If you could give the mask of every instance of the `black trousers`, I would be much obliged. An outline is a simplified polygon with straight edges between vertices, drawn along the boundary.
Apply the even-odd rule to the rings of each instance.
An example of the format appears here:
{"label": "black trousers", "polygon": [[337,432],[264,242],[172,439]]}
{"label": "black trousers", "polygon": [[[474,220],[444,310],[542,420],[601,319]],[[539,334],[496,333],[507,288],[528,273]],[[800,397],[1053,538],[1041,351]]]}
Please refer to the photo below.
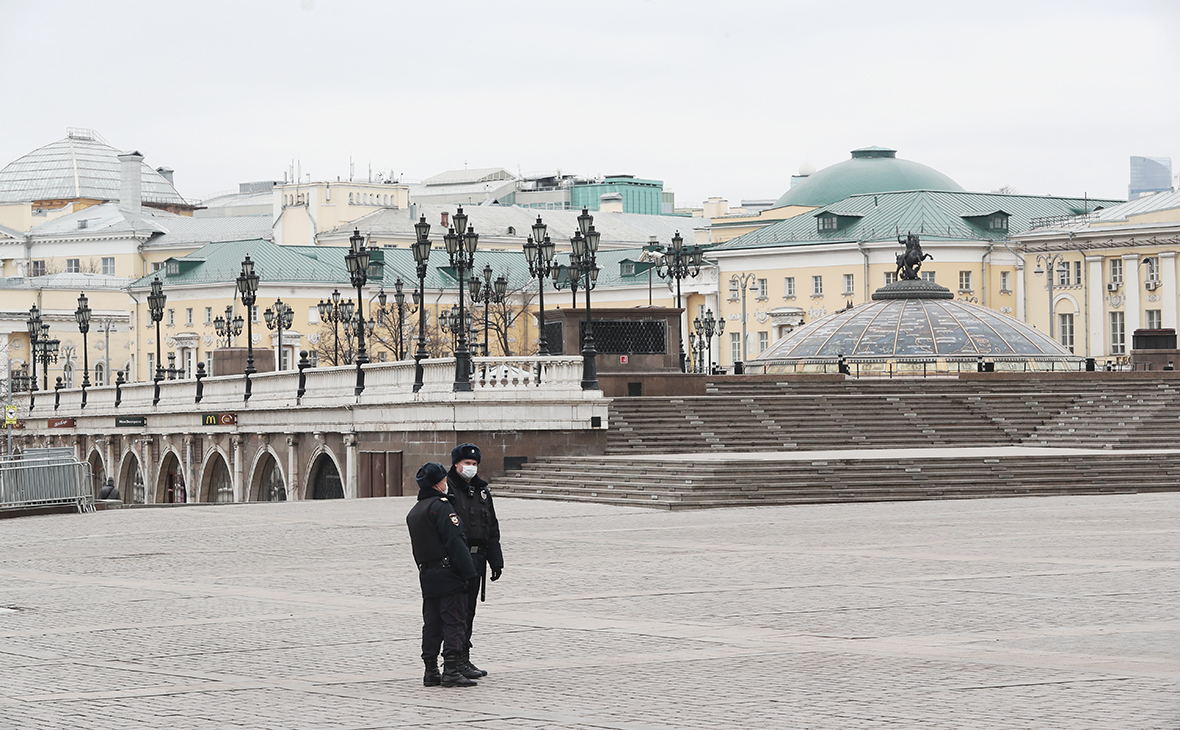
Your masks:
{"label": "black trousers", "polygon": [[471,640],[473,629],[473,623],[479,596],[481,584],[487,569],[487,560],[485,552],[471,554],[472,559],[475,565],[477,576],[469,582],[467,594],[467,610],[465,632],[465,646],[469,650],[472,645]]}
{"label": "black trousers", "polygon": [[422,658],[426,660],[437,658],[441,650],[444,659],[455,658],[466,649],[466,639],[465,630],[470,625],[467,620],[467,598],[462,591],[439,598],[423,598],[423,607]]}

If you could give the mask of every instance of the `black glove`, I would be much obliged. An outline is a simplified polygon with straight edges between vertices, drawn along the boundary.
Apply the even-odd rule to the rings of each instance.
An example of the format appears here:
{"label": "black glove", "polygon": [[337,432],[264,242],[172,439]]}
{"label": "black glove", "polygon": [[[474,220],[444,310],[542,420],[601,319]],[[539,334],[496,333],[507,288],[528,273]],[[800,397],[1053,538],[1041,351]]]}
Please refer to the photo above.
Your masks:
{"label": "black glove", "polygon": [[500,578],[502,574],[502,568],[492,568],[491,571],[490,580],[494,582]]}

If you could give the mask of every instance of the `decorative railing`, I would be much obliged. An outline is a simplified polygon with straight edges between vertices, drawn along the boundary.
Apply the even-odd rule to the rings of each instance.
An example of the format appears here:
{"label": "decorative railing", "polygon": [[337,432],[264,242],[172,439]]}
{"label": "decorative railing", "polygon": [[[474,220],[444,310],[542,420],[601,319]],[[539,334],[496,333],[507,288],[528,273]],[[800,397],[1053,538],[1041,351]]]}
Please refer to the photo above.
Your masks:
{"label": "decorative railing", "polygon": [[582,356],[473,357],[470,394],[455,393],[455,358],[428,359],[423,361],[423,386],[414,392],[415,362],[372,363],[364,366],[365,388],[361,396],[356,396],[356,366],[307,368],[304,372],[304,396],[298,396],[300,374],[295,370],[252,375],[252,397],[245,401],[245,375],[205,377],[199,383],[195,378],[161,381],[159,404],[153,405],[155,385],[152,381],[88,388],[86,408],[81,407],[81,389],[75,388],[35,392],[30,413],[28,392],[13,395],[22,417],[65,418],[100,413],[137,414],[183,410],[210,412],[297,406],[369,405],[431,401],[446,402],[467,396],[482,401],[521,397],[528,391],[527,399],[583,400],[601,397],[601,392],[581,389]]}

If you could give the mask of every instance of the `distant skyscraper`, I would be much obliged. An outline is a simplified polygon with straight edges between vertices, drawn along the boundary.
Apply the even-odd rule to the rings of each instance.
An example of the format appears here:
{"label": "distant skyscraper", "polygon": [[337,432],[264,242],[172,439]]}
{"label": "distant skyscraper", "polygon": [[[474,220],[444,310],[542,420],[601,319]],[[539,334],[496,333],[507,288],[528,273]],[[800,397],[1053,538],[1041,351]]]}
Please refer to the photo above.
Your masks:
{"label": "distant skyscraper", "polygon": [[1160,158],[1133,156],[1130,159],[1130,175],[1129,196],[1130,200],[1138,199],[1141,195],[1162,192],[1172,192],[1172,167],[1170,158]]}

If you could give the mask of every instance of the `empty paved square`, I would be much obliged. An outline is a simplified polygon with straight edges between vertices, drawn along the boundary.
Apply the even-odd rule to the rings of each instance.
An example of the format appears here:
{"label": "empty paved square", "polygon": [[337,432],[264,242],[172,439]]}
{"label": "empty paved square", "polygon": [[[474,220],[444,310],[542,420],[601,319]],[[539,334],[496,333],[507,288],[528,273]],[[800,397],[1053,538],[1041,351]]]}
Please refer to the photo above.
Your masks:
{"label": "empty paved square", "polygon": [[491,673],[474,689],[423,688],[419,659],[420,602],[404,522],[411,498],[146,509],[0,520],[0,726],[19,728],[440,728],[444,727],[621,729],[806,727],[811,728],[1180,728],[1180,493],[1119,496],[795,506],[683,512],[507,499],[498,500],[508,567],[480,609],[473,660]]}

